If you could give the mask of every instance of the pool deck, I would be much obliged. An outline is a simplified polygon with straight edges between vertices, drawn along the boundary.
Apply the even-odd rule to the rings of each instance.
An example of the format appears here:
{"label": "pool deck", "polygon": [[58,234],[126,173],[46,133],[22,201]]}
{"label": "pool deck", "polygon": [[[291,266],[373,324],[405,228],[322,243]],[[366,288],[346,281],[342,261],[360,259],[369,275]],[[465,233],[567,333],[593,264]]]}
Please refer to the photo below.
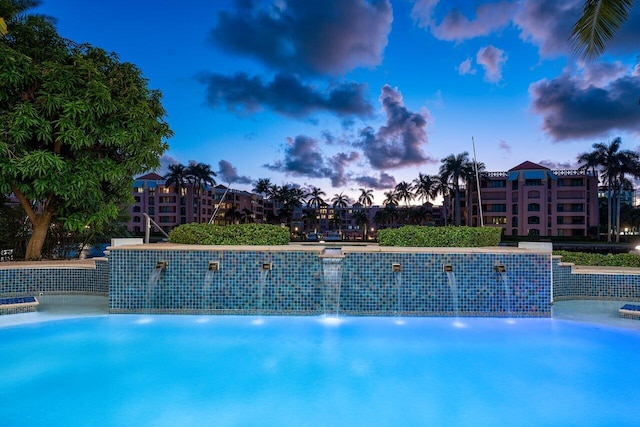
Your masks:
{"label": "pool deck", "polygon": [[[37,312],[15,314],[0,316],[0,328],[4,327],[83,317],[104,316],[109,316],[108,307],[108,297],[104,296],[72,295],[45,295],[37,297],[40,304]],[[640,304],[639,301],[587,300],[569,300],[555,302],[552,308],[552,319],[573,321],[591,324],[595,326],[606,326],[627,329],[640,330],[640,320],[621,317],[618,310],[627,303]],[[114,316],[124,316],[118,314]]]}

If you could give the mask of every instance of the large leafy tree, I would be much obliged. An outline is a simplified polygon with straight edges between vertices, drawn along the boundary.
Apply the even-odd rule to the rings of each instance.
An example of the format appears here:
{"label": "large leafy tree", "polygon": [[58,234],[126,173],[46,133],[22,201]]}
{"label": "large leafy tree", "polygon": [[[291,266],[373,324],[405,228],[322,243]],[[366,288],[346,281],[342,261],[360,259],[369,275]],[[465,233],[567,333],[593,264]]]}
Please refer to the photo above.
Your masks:
{"label": "large leafy tree", "polygon": [[133,176],[159,166],[159,156],[168,148],[165,139],[172,134],[164,118],[165,112],[160,101],[161,93],[148,88],[147,81],[133,64],[120,62],[116,55],[88,45],[79,45],[60,37],[51,22],[41,16],[31,16],[25,13],[39,2],[34,1],[0,0],[0,14],[6,23],[6,34],[0,37],[0,163],[0,192],[15,195],[28,216],[32,231],[25,255],[25,259],[39,259],[51,222],[58,222],[71,231],[98,226],[118,217],[118,207],[130,202]]}

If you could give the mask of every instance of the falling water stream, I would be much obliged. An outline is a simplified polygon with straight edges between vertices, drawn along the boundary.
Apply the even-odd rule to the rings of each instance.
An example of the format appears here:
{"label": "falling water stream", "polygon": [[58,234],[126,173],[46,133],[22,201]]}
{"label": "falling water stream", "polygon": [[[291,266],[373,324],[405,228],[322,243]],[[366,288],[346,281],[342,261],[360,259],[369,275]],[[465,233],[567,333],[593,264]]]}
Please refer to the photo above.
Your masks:
{"label": "falling water stream", "polygon": [[453,307],[456,319],[459,316],[459,301],[457,284],[455,275],[453,271],[446,271],[447,278],[451,294]]}

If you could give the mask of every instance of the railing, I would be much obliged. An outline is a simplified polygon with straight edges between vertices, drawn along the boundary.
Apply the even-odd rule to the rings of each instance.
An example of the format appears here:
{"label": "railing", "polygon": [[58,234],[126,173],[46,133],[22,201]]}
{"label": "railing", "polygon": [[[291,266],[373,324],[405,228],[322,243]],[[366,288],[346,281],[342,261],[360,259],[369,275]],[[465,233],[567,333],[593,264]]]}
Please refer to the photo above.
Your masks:
{"label": "railing", "polygon": [[145,236],[144,243],[148,245],[150,238],[150,234],[151,224],[153,224],[164,236],[168,238],[169,237],[167,233],[153,220],[150,217],[147,213],[143,213],[143,215],[145,219]]}

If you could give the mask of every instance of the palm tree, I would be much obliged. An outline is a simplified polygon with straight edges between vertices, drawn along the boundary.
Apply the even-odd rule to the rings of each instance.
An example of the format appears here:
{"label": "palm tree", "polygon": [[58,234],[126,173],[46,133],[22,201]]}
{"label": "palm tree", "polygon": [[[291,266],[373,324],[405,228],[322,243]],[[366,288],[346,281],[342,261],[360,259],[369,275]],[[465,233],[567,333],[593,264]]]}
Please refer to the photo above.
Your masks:
{"label": "palm tree", "polygon": [[447,226],[448,224],[448,213],[447,208],[450,200],[451,188],[447,181],[440,176],[438,176],[438,181],[436,187],[437,194],[441,194],[443,197],[443,213],[444,225]]}
{"label": "palm tree", "polygon": [[[600,143],[596,143],[592,145],[593,151],[590,153],[583,153],[578,157],[578,161],[583,163],[581,168],[600,166],[600,172],[606,183],[607,191],[607,241],[612,242],[613,218],[614,215],[618,216],[619,207],[620,191],[625,179],[625,175],[640,176],[640,157],[636,152],[629,150],[620,150],[621,143],[621,139],[618,137],[608,144]],[[619,240],[619,231],[616,227],[616,239]]]}
{"label": "palm tree", "polygon": [[363,206],[367,207],[371,207],[373,203],[373,190],[369,189],[361,188],[359,190],[361,193],[358,199],[358,202],[362,204]]}
{"label": "palm tree", "polygon": [[200,223],[201,217],[201,190],[207,186],[213,186],[217,184],[213,177],[217,174],[212,170],[210,165],[202,163],[191,162],[186,169],[186,173],[189,181],[194,187],[194,193],[197,198],[197,212],[196,221]]}
{"label": "palm tree", "polygon": [[603,52],[607,43],[612,39],[614,34],[627,19],[629,15],[630,10],[633,6],[635,0],[585,0],[582,14],[572,29],[570,38],[575,52],[585,59],[594,59],[600,56]]}
{"label": "palm tree", "polygon": [[441,166],[439,172],[443,181],[450,183],[452,186],[454,194],[454,203],[455,225],[460,227],[461,221],[460,185],[469,181],[470,178],[473,174],[473,166],[468,157],[468,152],[464,152],[457,155],[450,155],[441,160]]}
{"label": "palm tree", "polygon": [[241,218],[242,222],[246,224],[251,223],[255,222],[254,221],[253,211],[247,208],[243,208],[241,214]]}
{"label": "palm tree", "polygon": [[254,192],[263,195],[263,197],[266,197],[272,184],[269,178],[259,178],[255,183],[253,189]]}
{"label": "palm tree", "polygon": [[[309,199],[307,201],[307,205],[313,208],[314,214],[320,211],[320,206],[326,203],[322,197],[327,194],[318,187],[312,187],[308,195]],[[317,233],[317,223],[315,220],[317,219],[314,215],[314,232]]]}
{"label": "palm tree", "polygon": [[[185,205],[185,199],[182,193],[182,189],[189,183],[188,175],[185,166],[181,164],[173,164],[169,166],[169,172],[163,177],[166,181],[165,184],[168,188],[172,185],[175,186],[176,192],[178,196],[181,206]],[[184,217],[182,214],[182,207],[180,214],[181,220],[181,224]]]}
{"label": "palm tree", "polygon": [[402,181],[395,186],[395,192],[399,201],[402,200],[405,202],[405,206],[408,207],[410,201],[412,201],[415,197],[412,191],[413,189],[412,185],[406,181]]}
{"label": "palm tree", "polygon": [[385,199],[382,204],[386,207],[387,206],[391,205],[392,206],[397,206],[398,204],[399,199],[396,192],[394,191],[383,192]]}
{"label": "palm tree", "polygon": [[355,222],[358,226],[362,227],[363,232],[362,233],[362,240],[365,241],[367,240],[367,230],[369,222],[369,219],[367,213],[363,210],[358,210],[354,212],[352,216]]}
{"label": "palm tree", "polygon": [[349,198],[341,192],[341,193],[337,194],[331,199],[334,210],[334,219],[335,217],[335,212],[336,208],[339,208],[340,226],[340,234],[342,234],[341,225],[343,218],[344,209],[349,206]]}
{"label": "palm tree", "polygon": [[416,197],[426,202],[435,198],[438,194],[438,187],[439,181],[437,176],[435,176],[419,173],[418,178],[414,179],[414,188]]}

